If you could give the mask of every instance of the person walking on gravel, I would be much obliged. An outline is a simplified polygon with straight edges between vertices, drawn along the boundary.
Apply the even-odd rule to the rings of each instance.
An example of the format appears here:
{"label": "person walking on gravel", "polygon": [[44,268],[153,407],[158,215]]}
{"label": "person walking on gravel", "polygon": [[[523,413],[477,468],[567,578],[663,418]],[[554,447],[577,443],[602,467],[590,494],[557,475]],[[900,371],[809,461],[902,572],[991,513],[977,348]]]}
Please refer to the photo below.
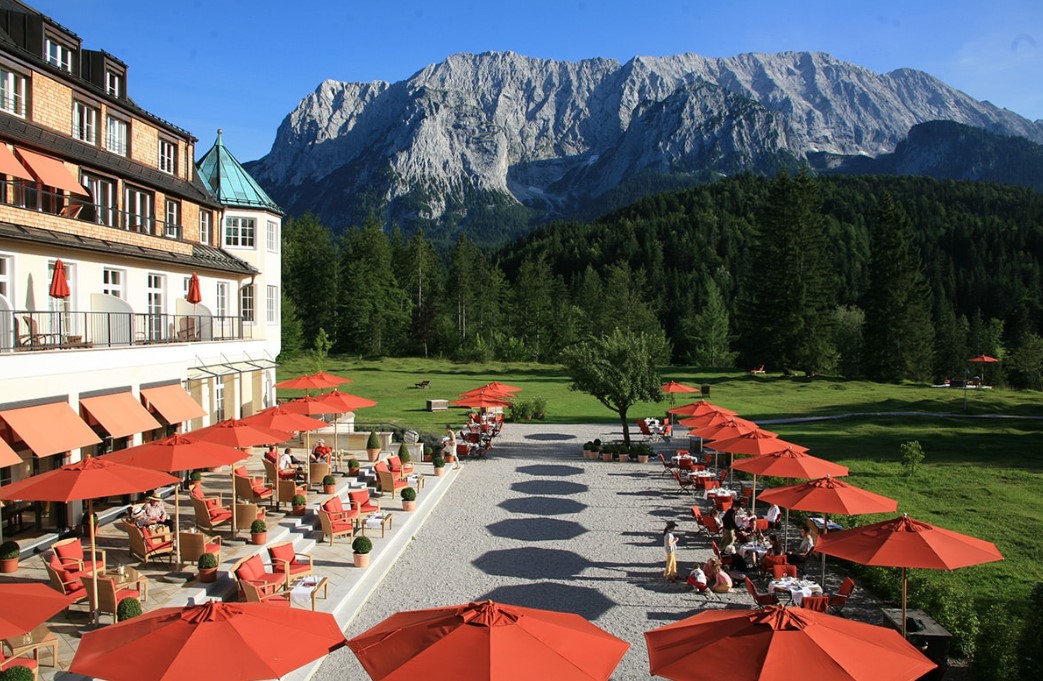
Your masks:
{"label": "person walking on gravel", "polygon": [[673,521],[669,521],[663,531],[664,541],[664,546],[666,553],[666,563],[663,574],[666,581],[671,582],[676,581],[677,575],[677,563],[676,559],[677,539],[673,532],[677,524]]}

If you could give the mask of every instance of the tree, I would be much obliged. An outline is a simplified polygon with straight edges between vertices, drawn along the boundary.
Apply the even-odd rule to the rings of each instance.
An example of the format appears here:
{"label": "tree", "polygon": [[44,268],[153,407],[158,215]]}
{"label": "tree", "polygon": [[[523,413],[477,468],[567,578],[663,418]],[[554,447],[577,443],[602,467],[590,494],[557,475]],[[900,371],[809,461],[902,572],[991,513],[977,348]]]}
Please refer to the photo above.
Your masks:
{"label": "tree", "polygon": [[927,378],[932,368],[934,333],[929,310],[929,294],[918,252],[911,243],[911,229],[908,219],[889,193],[885,193],[877,208],[871,233],[870,285],[866,296],[865,363],[868,377],[878,381],[921,380]]}
{"label": "tree", "polygon": [[1007,363],[1008,370],[1013,384],[1017,387],[1038,390],[1043,389],[1043,338],[1034,333],[1027,333],[1020,339],[1019,343],[1010,354]]}
{"label": "tree", "polygon": [[433,244],[426,237],[423,230],[419,230],[409,241],[402,256],[403,265],[398,272],[399,286],[405,290],[410,299],[412,315],[408,349],[421,352],[426,358],[431,350],[438,350],[438,330],[444,311],[445,283],[442,264]]}
{"label": "tree", "polygon": [[706,277],[706,304],[690,321],[689,335],[692,348],[689,359],[697,366],[724,368],[733,366],[736,354],[731,350],[730,317],[720,289],[712,278]]}
{"label": "tree", "polygon": [[837,368],[842,376],[850,378],[862,375],[862,369],[864,342],[863,335],[865,316],[864,311],[856,306],[838,306],[835,312],[834,335],[834,345],[838,354]]}
{"label": "tree", "polygon": [[284,287],[281,297],[280,319],[281,341],[280,358],[288,358],[298,356],[303,349],[304,341],[303,328],[297,313],[297,308],[292,298],[287,295]]}
{"label": "tree", "polygon": [[563,351],[562,361],[571,380],[570,389],[588,393],[619,416],[626,446],[630,445],[629,425],[627,415],[630,408],[639,401],[659,401],[662,397],[660,389],[661,381],[657,367],[669,360],[670,349],[663,333],[638,333],[618,328],[609,334],[584,341]]}
{"label": "tree", "polygon": [[283,231],[282,276],[284,294],[295,303],[304,338],[314,338],[320,328],[335,329],[337,324],[336,319],[339,281],[337,255],[329,229],[322,225],[314,215],[308,214],[300,218],[286,220]]}

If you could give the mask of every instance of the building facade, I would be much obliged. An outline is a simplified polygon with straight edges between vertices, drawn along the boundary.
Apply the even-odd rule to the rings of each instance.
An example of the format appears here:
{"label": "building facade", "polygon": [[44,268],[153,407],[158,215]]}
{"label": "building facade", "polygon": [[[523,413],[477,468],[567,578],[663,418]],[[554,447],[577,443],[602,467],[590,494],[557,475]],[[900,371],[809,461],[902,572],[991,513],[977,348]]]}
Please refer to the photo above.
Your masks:
{"label": "building facade", "polygon": [[[0,0],[0,485],[81,459],[227,418],[249,415],[274,402],[275,361],[280,349],[280,252],[282,213],[224,148],[221,138],[196,166],[194,136],[136,105],[130,97],[128,66],[107,52],[85,49],[78,35],[17,0]],[[4,509],[5,536],[25,525],[36,530],[59,529],[76,521],[80,509],[38,504]]]}

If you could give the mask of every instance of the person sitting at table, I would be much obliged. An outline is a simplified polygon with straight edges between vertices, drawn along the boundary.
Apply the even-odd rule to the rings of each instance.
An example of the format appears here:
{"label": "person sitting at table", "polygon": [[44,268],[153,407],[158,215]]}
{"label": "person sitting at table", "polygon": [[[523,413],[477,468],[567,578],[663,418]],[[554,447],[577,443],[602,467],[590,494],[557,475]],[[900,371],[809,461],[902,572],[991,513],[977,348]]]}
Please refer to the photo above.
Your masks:
{"label": "person sitting at table", "polygon": [[775,529],[781,528],[782,518],[781,510],[777,504],[772,504],[769,508],[765,516],[770,528]]}
{"label": "person sitting at table", "polygon": [[312,451],[311,459],[313,463],[329,463],[333,450],[322,439],[318,439]]}
{"label": "person sitting at table", "polygon": [[741,542],[745,542],[750,538],[744,528],[739,523],[740,513],[744,513],[744,503],[741,498],[736,500],[728,510],[724,514],[722,518],[722,525],[724,529],[729,529],[735,532],[737,540]]}
{"label": "person sitting at table", "polygon": [[265,459],[272,463],[277,463],[279,457],[277,447],[275,444],[270,444],[264,455]]}
{"label": "person sitting at table", "polygon": [[801,542],[796,551],[786,552],[787,562],[794,565],[802,565],[807,559],[814,549],[815,544],[814,539],[806,527],[800,528],[801,538]]}
{"label": "person sitting at table", "polygon": [[711,559],[713,562],[709,578],[711,582],[710,590],[715,593],[728,593],[731,591],[733,584],[731,577],[722,567],[719,561]]}
{"label": "person sitting at table", "polygon": [[283,452],[279,459],[278,466],[281,471],[295,471],[295,477],[303,477],[303,470],[298,460],[290,454],[291,450],[288,446]]}
{"label": "person sitting at table", "polygon": [[[730,559],[729,568],[729,573],[739,575],[745,578],[745,574],[753,569],[753,564],[756,555],[755,552],[749,552],[749,556],[751,560],[749,563],[739,550],[734,540],[734,534],[728,538],[732,540],[721,549],[722,557],[722,564],[726,559]],[[725,530],[726,534],[730,531]]]}
{"label": "person sitting at table", "polygon": [[149,496],[143,509],[144,511],[139,522],[139,527],[148,527],[159,524],[164,525],[172,532],[175,523],[168,515],[163,504],[162,498],[154,494]]}

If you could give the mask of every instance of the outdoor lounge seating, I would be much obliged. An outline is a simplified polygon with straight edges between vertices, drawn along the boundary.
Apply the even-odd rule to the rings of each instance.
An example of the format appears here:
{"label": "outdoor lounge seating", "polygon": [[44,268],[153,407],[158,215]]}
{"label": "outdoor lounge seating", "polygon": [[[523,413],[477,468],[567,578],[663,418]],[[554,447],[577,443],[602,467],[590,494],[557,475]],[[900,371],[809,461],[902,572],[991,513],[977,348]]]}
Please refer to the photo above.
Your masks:
{"label": "outdoor lounge seating", "polygon": [[73,604],[82,602],[87,599],[87,593],[81,578],[81,573],[74,573],[61,567],[54,558],[44,562],[48,574],[50,586],[64,595],[77,597]]}
{"label": "outdoor lounge seating", "polygon": [[309,477],[308,479],[309,485],[315,485],[321,487],[322,485],[323,478],[331,474],[331,465],[326,462],[313,462],[309,464]]}
{"label": "outdoor lounge seating", "polygon": [[251,581],[247,581],[239,580],[240,591],[244,602],[264,603],[270,605],[276,606],[291,607],[290,589],[286,588],[275,588],[267,587]]}
{"label": "outdoor lounge seating", "polygon": [[131,555],[145,563],[149,562],[155,558],[165,556],[169,562],[173,560],[174,543],[170,532],[163,525],[155,526],[163,529],[157,530],[146,528],[140,528],[134,523],[125,521],[124,526],[129,538],[129,548]]}
{"label": "outdoor lounge seating", "polygon": [[837,615],[840,615],[849,598],[849,597],[855,586],[855,582],[849,577],[845,577],[838,591],[828,596],[828,606],[830,611]]}
{"label": "outdoor lounge seating", "polygon": [[405,479],[415,471],[415,466],[410,462],[404,464],[398,456],[391,456],[386,459],[387,466],[397,479]]}
{"label": "outdoor lounge seating", "polygon": [[213,533],[223,524],[231,524],[232,512],[229,508],[221,506],[219,497],[198,497],[193,493],[191,500],[195,516],[195,526],[202,530]]}
{"label": "outdoor lounge seating", "polygon": [[239,590],[241,597],[243,593],[243,583],[247,582],[256,586],[265,594],[270,593],[277,588],[289,588],[289,575],[285,573],[277,573],[267,570],[259,554],[253,554],[237,562],[228,573],[239,583]]}
{"label": "outdoor lounge seating", "polygon": [[221,536],[208,536],[201,532],[181,532],[179,536],[180,548],[180,558],[182,564],[195,563],[205,553],[213,554],[220,565],[221,557]]}
{"label": "outdoor lounge seating", "polygon": [[348,493],[350,505],[357,510],[360,516],[366,516],[380,511],[380,505],[379,500],[375,501],[370,498],[368,490],[355,490]]}
{"label": "outdoor lounge seating", "polygon": [[329,542],[332,547],[334,537],[345,536],[354,537],[355,525],[351,520],[344,520],[342,516],[330,512],[320,507],[318,513],[323,534],[323,539],[329,538]]}
{"label": "outdoor lounge seating", "polygon": [[84,579],[84,585],[88,594],[92,611],[96,611],[100,621],[100,615],[105,613],[112,614],[114,624],[117,620],[117,611],[119,602],[128,598],[136,598],[144,601],[145,593],[144,578],[139,578],[136,584],[138,588],[133,588],[129,586],[119,587],[113,577],[98,577],[97,582],[97,593],[94,592],[94,579]]}
{"label": "outdoor lounge seating", "polygon": [[302,484],[298,484],[295,480],[289,479],[283,479],[276,482],[275,506],[279,507],[284,503],[291,503],[294,496],[298,495],[306,496],[308,491],[306,485]]}
{"label": "outdoor lounge seating", "polygon": [[51,546],[54,553],[62,567],[74,573],[88,573],[97,567],[101,568],[103,574],[106,561],[106,555],[104,550],[96,550],[93,560],[87,556],[79,538],[71,538],[56,542]]}
{"label": "outdoor lounge seating", "polygon": [[311,555],[295,552],[291,541],[269,545],[267,548],[271,562],[273,574],[288,574],[290,579],[313,574],[313,560]]}
{"label": "outdoor lounge seating", "polygon": [[255,502],[267,500],[274,503],[274,490],[272,486],[267,485],[259,478],[249,476],[244,466],[239,466],[234,469],[234,478],[235,494],[237,498],[249,502]]}
{"label": "outdoor lounge seating", "polygon": [[772,578],[775,580],[780,580],[786,577],[796,578],[798,575],[797,566],[784,563],[772,565],[771,570]]}
{"label": "outdoor lounge seating", "polygon": [[254,520],[258,519],[265,520],[265,509],[256,504],[248,503],[237,503],[235,506],[235,530],[249,531]]}
{"label": "outdoor lounge seating", "polygon": [[20,666],[25,667],[31,670],[34,680],[38,679],[38,660],[26,656],[14,657],[6,657],[3,652],[2,648],[0,648],[0,671],[5,671],[11,668]]}
{"label": "outdoor lounge seating", "polygon": [[745,577],[745,583],[746,587],[751,596],[753,597],[756,604],[760,607],[779,604],[778,598],[772,593],[758,591],[749,577]]}
{"label": "outdoor lounge seating", "polygon": [[291,468],[278,468],[278,464],[263,457],[262,462],[265,470],[268,483],[274,485],[275,480],[296,480],[298,476],[298,470]]}
{"label": "outdoor lounge seating", "polygon": [[691,481],[687,478],[682,478],[676,469],[671,469],[672,476],[679,486],[680,491],[689,493],[693,493],[694,489]]}
{"label": "outdoor lounge seating", "polygon": [[391,471],[384,462],[379,462],[374,465],[374,471],[377,475],[381,492],[390,492],[392,499],[394,499],[397,491],[408,486],[408,484],[405,480],[397,478]]}

